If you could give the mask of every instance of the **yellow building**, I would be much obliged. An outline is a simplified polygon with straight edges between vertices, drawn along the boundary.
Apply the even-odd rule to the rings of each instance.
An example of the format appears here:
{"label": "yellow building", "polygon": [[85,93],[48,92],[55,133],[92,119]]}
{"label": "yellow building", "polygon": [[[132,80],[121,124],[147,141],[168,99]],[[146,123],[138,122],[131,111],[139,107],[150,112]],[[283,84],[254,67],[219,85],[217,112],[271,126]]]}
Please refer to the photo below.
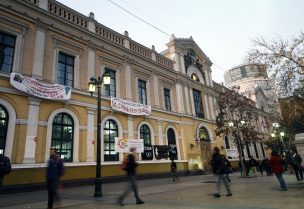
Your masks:
{"label": "yellow building", "polygon": [[[45,169],[50,147],[56,147],[59,154],[65,161],[65,180],[93,179],[95,176],[97,123],[97,99],[88,92],[88,82],[92,76],[96,78],[106,72],[112,75],[111,86],[102,86],[101,113],[101,153],[102,174],[103,178],[124,175],[118,166],[124,154],[114,152],[114,137],[130,139],[143,139],[147,151],[137,156],[140,164],[138,171],[140,175],[154,175],[169,172],[169,159],[156,159],[154,154],[147,149],[158,145],[168,145],[172,150],[171,157],[176,159],[179,171],[190,172],[200,169],[208,170],[212,146],[222,146],[222,142],[214,135],[216,112],[215,104],[217,93],[222,87],[213,82],[210,68],[212,63],[191,37],[187,39],[170,38],[167,50],[161,54],[136,42],[130,38],[127,31],[123,34],[118,33],[97,22],[92,13],[87,17],[53,0],[1,0],[0,5],[0,122],[0,151],[10,158],[13,164],[13,171],[4,179],[4,185],[36,184],[45,182]],[[129,102],[136,106],[151,108],[150,115],[135,115],[115,110],[111,104],[111,96],[122,102]],[[61,84],[55,88],[64,88],[67,92],[71,89],[71,98],[62,100],[53,95],[59,92],[43,90],[44,86],[54,88],[54,84]],[[31,88],[23,82],[25,90],[18,90],[15,85],[22,83],[19,78],[31,83]]]}

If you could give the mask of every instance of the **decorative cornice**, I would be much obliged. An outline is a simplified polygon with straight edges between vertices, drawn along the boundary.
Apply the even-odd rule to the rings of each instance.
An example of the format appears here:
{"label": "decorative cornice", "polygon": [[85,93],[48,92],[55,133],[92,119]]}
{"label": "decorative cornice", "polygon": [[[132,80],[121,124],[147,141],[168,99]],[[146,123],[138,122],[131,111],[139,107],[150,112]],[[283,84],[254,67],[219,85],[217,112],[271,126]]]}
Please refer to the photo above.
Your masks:
{"label": "decorative cornice", "polygon": [[35,23],[36,29],[42,32],[46,32],[48,28],[47,24],[39,20],[36,20]]}

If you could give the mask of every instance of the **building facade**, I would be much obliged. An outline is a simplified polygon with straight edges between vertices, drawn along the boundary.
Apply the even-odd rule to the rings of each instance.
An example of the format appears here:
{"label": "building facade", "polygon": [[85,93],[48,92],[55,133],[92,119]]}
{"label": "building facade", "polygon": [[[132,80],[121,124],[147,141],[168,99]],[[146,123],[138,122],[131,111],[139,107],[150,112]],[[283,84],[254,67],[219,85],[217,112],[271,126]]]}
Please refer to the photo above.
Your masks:
{"label": "building facade", "polygon": [[[178,39],[172,36],[168,44],[168,49],[161,54],[134,41],[129,37],[128,32],[121,34],[114,31],[97,22],[92,13],[87,17],[54,0],[5,0],[0,2],[0,49],[0,152],[10,158],[13,164],[13,172],[5,178],[4,186],[44,183],[46,163],[49,157],[50,148],[55,147],[67,166],[64,180],[91,179],[95,177],[97,121],[97,99],[88,92],[88,83],[91,77],[101,76],[107,71],[112,77],[110,86],[102,86],[101,117],[101,145],[102,177],[108,177],[124,175],[118,166],[124,154],[115,152],[115,137],[130,139],[143,139],[146,151],[137,155],[140,164],[139,174],[148,174],[169,172],[169,159],[158,159],[147,149],[157,145],[167,145],[175,150],[172,157],[176,159],[180,171],[189,172],[199,169],[208,170],[212,146],[221,146],[221,141],[214,135],[216,111],[215,105],[217,93],[221,87],[212,81],[211,68],[212,63],[209,59],[192,39]],[[151,114],[144,116],[115,111],[111,105],[111,97],[146,106],[151,108]],[[38,96],[37,87],[58,84],[67,91],[71,90],[69,99],[54,99],[54,92],[49,92],[50,98],[46,99]],[[12,86],[13,82],[19,82],[21,78],[31,81],[34,86],[31,91],[21,91]]]}
{"label": "building facade", "polygon": [[[262,65],[244,64],[232,68],[224,73],[224,82],[226,87],[230,89],[235,89],[239,94],[244,96],[248,98],[254,102],[258,116],[255,127],[257,132],[259,133],[259,137],[263,140],[267,140],[269,137],[272,129],[270,117],[271,108],[271,104],[270,97],[273,97],[275,94],[272,82],[265,73],[266,72]],[[261,159],[267,156],[266,148],[262,143],[258,142],[258,143],[249,144],[245,146],[243,151],[245,158],[252,156],[258,159]],[[231,140],[229,136],[224,136],[225,147],[231,148]]]}

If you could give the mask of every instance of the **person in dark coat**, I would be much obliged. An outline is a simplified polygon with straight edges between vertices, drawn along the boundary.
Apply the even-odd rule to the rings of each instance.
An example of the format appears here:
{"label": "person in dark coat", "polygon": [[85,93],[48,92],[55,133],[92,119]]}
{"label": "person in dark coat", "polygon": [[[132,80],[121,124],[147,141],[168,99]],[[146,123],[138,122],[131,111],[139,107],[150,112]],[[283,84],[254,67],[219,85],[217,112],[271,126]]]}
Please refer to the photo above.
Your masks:
{"label": "person in dark coat", "polygon": [[171,166],[171,172],[174,183],[176,180],[179,180],[179,178],[177,174],[177,165],[175,161],[173,160],[175,159],[171,159],[171,164],[170,168]]}
{"label": "person in dark coat", "polygon": [[126,172],[129,182],[129,184],[127,188],[119,197],[117,201],[118,205],[123,206],[123,201],[126,197],[133,189],[134,193],[136,200],[136,204],[144,204],[144,201],[140,199],[138,193],[138,189],[136,181],[136,168],[138,164],[137,163],[135,159],[134,153],[136,152],[136,148],[135,147],[131,147],[130,150],[131,153],[127,156],[126,165],[126,166],[124,169]]}
{"label": "person in dark coat", "polygon": [[264,159],[262,160],[264,161],[262,161],[264,165],[267,176],[271,176],[272,174],[271,170],[270,161],[266,158]]}
{"label": "person in dark coat", "polygon": [[299,183],[303,183],[303,171],[301,169],[302,158],[301,157],[298,153],[296,149],[295,148],[292,150],[291,165],[292,166],[295,173],[297,179]]}
{"label": "person in dark coat", "polygon": [[283,167],[283,160],[277,152],[278,151],[272,151],[271,156],[270,163],[272,171],[276,176],[280,184],[280,191],[286,191],[287,189],[286,183],[283,177],[284,168]]}
{"label": "person in dark coat", "polygon": [[48,162],[48,164],[46,176],[48,192],[48,209],[53,209],[54,198],[56,197],[58,198],[57,190],[59,182],[60,177],[63,175],[64,171],[64,167],[63,162],[57,154],[56,151],[56,149],[52,148],[50,150],[50,158]]}
{"label": "person in dark coat", "polygon": [[229,182],[227,178],[227,171],[228,167],[227,160],[224,155],[221,155],[218,147],[214,147],[213,152],[211,163],[212,170],[216,178],[216,189],[214,195],[214,197],[219,198],[220,196],[220,189],[221,181],[223,180],[225,187],[227,191],[227,195],[225,196],[232,196],[232,192],[230,187]]}

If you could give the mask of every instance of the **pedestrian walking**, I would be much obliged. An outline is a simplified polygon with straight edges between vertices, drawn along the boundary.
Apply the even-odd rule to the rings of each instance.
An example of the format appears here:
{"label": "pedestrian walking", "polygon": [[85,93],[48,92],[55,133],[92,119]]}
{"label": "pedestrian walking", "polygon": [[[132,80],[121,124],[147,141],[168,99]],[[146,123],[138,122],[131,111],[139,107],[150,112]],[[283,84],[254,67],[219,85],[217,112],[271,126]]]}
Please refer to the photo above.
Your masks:
{"label": "pedestrian walking", "polygon": [[268,158],[264,158],[263,161],[263,163],[265,167],[265,169],[267,176],[271,176],[272,174],[271,170],[270,161],[269,162]]}
{"label": "pedestrian walking", "polygon": [[216,178],[216,186],[214,196],[215,198],[219,198],[220,196],[220,191],[221,181],[223,181],[226,189],[227,191],[227,195],[225,196],[232,196],[232,192],[226,175],[228,167],[227,160],[224,155],[221,155],[218,147],[214,147],[213,152],[211,163],[212,170]]}
{"label": "pedestrian walking", "polygon": [[135,147],[131,147],[130,150],[130,155],[129,153],[126,160],[124,160],[124,161],[126,165],[125,165],[124,169],[126,172],[128,179],[129,183],[125,191],[119,196],[117,201],[118,203],[118,205],[123,206],[123,201],[129,193],[130,193],[133,189],[136,200],[136,204],[144,204],[144,201],[140,199],[138,193],[138,189],[136,179],[136,168],[138,164],[137,163],[134,155],[136,151],[136,149]]}
{"label": "pedestrian walking", "polygon": [[262,175],[263,175],[264,167],[265,169],[264,161],[263,160],[259,160],[258,163],[258,168],[261,174]]}
{"label": "pedestrian walking", "polygon": [[0,188],[2,188],[3,180],[5,175],[9,174],[11,171],[11,163],[9,158],[2,154],[0,154]]}
{"label": "pedestrian walking", "polygon": [[249,173],[251,170],[255,178],[256,176],[257,178],[257,173],[256,169],[257,165],[257,161],[255,160],[253,156],[250,156],[249,163],[249,171],[250,169]]}
{"label": "pedestrian walking", "polygon": [[292,153],[291,166],[292,166],[295,173],[295,175],[299,183],[303,183],[303,172],[301,168],[302,159],[300,155],[298,153],[296,148],[294,148],[293,150],[292,148]]}
{"label": "pedestrian walking", "polygon": [[174,183],[177,179],[178,182],[179,178],[177,174],[177,165],[175,161],[173,160],[175,159],[171,159],[171,172]]}
{"label": "pedestrian walking", "polygon": [[272,150],[271,155],[270,163],[272,171],[276,176],[280,184],[280,191],[286,191],[287,189],[286,183],[283,177],[284,168],[283,167],[283,160],[280,156],[277,151],[273,151]]}
{"label": "pedestrian walking", "polygon": [[64,173],[64,166],[63,162],[57,154],[55,148],[51,148],[50,151],[50,158],[48,162],[47,172],[46,174],[48,193],[48,209],[53,209],[54,199],[56,198],[58,201],[59,197],[57,191],[59,183],[60,178]]}

